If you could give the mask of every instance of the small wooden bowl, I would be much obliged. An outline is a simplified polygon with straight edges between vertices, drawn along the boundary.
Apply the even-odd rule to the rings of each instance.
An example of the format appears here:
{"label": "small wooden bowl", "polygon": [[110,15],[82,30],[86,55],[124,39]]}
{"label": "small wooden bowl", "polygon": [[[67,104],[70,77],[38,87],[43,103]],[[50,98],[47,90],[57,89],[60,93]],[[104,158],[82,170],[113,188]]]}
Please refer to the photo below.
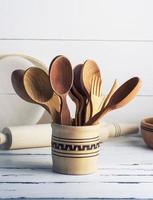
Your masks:
{"label": "small wooden bowl", "polygon": [[101,125],[100,124],[89,126],[72,126],[60,125],[52,123],[52,154],[53,166],[53,170],[59,173],[68,174],[80,175],[94,173],[97,169],[97,163],[99,155],[100,148],[99,141],[100,143],[100,139],[99,137],[101,129]]}
{"label": "small wooden bowl", "polygon": [[144,140],[144,141],[148,147],[153,148],[153,118],[146,118],[142,120],[141,123],[141,130],[142,136]]}

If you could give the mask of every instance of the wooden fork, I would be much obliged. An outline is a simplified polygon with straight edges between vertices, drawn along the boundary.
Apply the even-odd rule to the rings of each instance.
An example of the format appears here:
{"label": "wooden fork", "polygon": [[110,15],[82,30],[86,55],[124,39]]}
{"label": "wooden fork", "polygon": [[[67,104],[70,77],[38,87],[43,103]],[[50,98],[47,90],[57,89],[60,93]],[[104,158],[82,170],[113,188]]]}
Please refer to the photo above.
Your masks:
{"label": "wooden fork", "polygon": [[102,81],[100,77],[101,76],[94,75],[92,79],[91,90],[91,99],[92,111],[92,115],[90,116],[94,116],[97,112],[99,112],[103,104],[105,96],[102,93]]}

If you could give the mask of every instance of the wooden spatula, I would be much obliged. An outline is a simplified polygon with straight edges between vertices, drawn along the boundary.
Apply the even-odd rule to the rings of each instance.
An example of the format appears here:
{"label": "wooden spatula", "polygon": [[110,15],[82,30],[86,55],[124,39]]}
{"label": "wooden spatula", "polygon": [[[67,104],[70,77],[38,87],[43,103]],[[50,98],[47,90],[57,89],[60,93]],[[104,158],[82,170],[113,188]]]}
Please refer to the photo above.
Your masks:
{"label": "wooden spatula", "polygon": [[118,83],[116,78],[108,94],[105,98],[103,103],[102,108],[105,108],[109,101],[111,97],[117,89],[118,87]]}

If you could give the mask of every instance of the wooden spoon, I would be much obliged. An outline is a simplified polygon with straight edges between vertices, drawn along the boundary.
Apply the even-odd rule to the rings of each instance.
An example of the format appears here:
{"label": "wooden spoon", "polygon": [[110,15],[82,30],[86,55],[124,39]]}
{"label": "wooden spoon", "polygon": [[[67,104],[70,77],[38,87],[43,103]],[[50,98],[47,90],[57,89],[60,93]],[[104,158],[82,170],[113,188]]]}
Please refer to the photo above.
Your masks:
{"label": "wooden spoon", "polygon": [[59,115],[60,109],[60,99],[58,96],[54,94],[52,89],[50,85],[49,77],[42,69],[35,67],[30,67],[30,68],[26,70],[24,74],[23,81],[24,86],[27,93],[33,101],[37,102],[39,104],[46,106],[50,112],[54,122],[59,123],[60,123]]}
{"label": "wooden spoon", "polygon": [[71,125],[71,118],[68,106],[66,100],[67,95],[69,92],[72,85],[73,79],[73,73],[70,61],[65,57],[63,56],[59,56],[51,63],[50,68],[50,82],[52,87],[54,91],[61,99],[61,114],[60,112],[61,118],[61,124],[67,125]]}
{"label": "wooden spoon", "polygon": [[54,61],[57,61],[55,60],[62,56],[63,55],[58,55],[54,57],[51,62],[49,68],[49,75],[50,73],[51,67]]}
{"label": "wooden spoon", "polygon": [[76,105],[75,116],[74,122],[75,126],[79,126],[78,115],[79,110],[80,106],[80,101],[76,95],[76,89],[72,86],[70,91],[69,94],[70,97],[75,104]]}
{"label": "wooden spoon", "polygon": [[81,78],[81,73],[83,66],[83,64],[80,64],[78,65],[73,69],[74,75],[73,87],[76,89],[76,92],[75,96],[79,98],[80,102],[80,107],[78,113],[78,121],[79,125],[83,125],[85,121],[85,113],[87,102],[87,97],[82,85]]}
{"label": "wooden spoon", "polygon": [[135,97],[139,90],[141,86],[141,80],[137,77],[133,77],[127,81],[117,89],[111,97],[108,103],[105,108],[103,108],[95,115],[90,119],[89,120],[85,125],[91,125],[97,123],[100,119],[101,118],[108,112],[112,110],[117,109],[127,104],[128,103]]}
{"label": "wooden spoon", "polygon": [[12,84],[15,91],[17,93],[19,97],[28,102],[38,104],[45,108],[50,114],[50,111],[47,106],[36,102],[30,98],[30,97],[27,93],[24,86],[23,82],[23,78],[25,71],[26,70],[14,70],[12,73],[11,78]]}
{"label": "wooden spoon", "polygon": [[88,121],[91,116],[92,116],[92,111],[93,113],[92,109],[91,94],[92,83],[92,79],[94,75],[101,77],[100,74],[100,70],[98,66],[95,61],[91,60],[87,60],[87,62],[86,60],[81,71],[81,82],[83,86],[84,91],[86,94],[88,100],[88,104],[86,110],[86,120],[84,121]]}

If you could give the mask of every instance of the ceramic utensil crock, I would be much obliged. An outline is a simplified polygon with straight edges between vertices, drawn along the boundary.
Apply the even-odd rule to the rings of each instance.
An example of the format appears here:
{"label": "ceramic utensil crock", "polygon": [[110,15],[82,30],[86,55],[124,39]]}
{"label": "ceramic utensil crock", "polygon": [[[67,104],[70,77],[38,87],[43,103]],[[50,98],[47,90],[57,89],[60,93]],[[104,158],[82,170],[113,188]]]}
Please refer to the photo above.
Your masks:
{"label": "ceramic utensil crock", "polygon": [[56,124],[52,123],[52,154],[53,166],[53,170],[59,173],[68,174],[76,174],[74,175],[89,174],[95,172],[97,169],[97,164],[99,155],[100,147],[99,142],[100,144],[100,140],[99,136],[101,131],[101,124],[94,125],[90,126],[69,126]]}

